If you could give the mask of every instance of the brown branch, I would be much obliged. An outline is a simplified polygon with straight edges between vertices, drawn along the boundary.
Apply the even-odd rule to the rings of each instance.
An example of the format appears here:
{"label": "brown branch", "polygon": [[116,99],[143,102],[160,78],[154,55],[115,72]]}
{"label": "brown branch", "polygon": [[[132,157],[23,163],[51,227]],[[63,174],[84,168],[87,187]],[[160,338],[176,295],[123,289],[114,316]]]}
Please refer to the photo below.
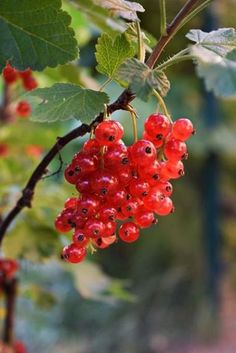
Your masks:
{"label": "brown branch", "polygon": [[7,280],[4,284],[4,290],[6,306],[6,313],[3,331],[3,342],[9,345],[12,345],[14,341],[14,324],[15,308],[17,289],[17,282],[16,278],[14,278]]}
{"label": "brown branch", "polygon": [[[35,186],[42,178],[48,166],[60,150],[75,138],[83,136],[91,131],[103,118],[103,114],[101,112],[89,125],[83,124],[57,140],[57,141],[40,163],[31,176],[28,182],[22,192],[22,195],[15,205],[3,221],[0,227],[0,245],[8,228],[24,207],[31,207],[31,203],[33,198]],[[165,47],[172,38],[176,31],[179,25],[189,13],[193,7],[197,4],[199,0],[188,0],[186,3],[176,16],[167,29],[167,35],[161,37],[146,63],[151,68],[153,67]],[[128,105],[135,97],[130,90],[126,89],[115,102],[108,106],[108,112],[112,113],[118,110],[127,110]]]}
{"label": "brown branch", "polygon": [[2,103],[0,107],[0,122],[5,123],[7,123],[13,120],[12,113],[10,108],[11,100],[11,88],[9,84],[4,83],[3,90],[3,98]]}
{"label": "brown branch", "polygon": [[160,56],[166,46],[173,37],[176,32],[176,30],[181,23],[185,18],[191,11],[200,1],[198,0],[188,0],[178,13],[174,19],[172,21],[167,27],[167,34],[160,37],[160,38],[152,53],[148,59],[146,63],[150,68],[154,67],[156,62]]}

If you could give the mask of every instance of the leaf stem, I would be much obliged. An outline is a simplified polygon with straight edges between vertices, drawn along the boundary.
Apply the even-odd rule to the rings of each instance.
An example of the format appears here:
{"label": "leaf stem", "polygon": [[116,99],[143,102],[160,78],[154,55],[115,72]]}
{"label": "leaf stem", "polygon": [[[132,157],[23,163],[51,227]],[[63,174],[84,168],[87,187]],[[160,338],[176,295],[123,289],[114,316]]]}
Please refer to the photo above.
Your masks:
{"label": "leaf stem", "polygon": [[112,78],[109,78],[100,86],[99,91],[99,92],[103,91],[106,86],[112,81]]}
{"label": "leaf stem", "polygon": [[173,65],[183,61],[190,60],[194,59],[195,58],[191,55],[187,53],[189,53],[189,49],[187,48],[183,50],[176,54],[172,57],[167,60],[161,64],[157,66],[157,69],[160,70],[164,70]]}
{"label": "leaf stem", "polygon": [[159,103],[161,109],[165,116],[169,119],[171,123],[173,122],[170,115],[168,111],[165,103],[163,99],[159,93],[158,93],[154,88],[153,93],[157,99]]}
{"label": "leaf stem", "polygon": [[165,36],[167,35],[167,31],[166,14],[166,5],[165,0],[159,0],[160,10],[160,30],[161,36]]}
{"label": "leaf stem", "polygon": [[136,21],[135,22],[137,31],[138,47],[138,59],[142,62],[146,61],[145,60],[145,47],[142,34],[140,25],[140,21],[138,20]]}

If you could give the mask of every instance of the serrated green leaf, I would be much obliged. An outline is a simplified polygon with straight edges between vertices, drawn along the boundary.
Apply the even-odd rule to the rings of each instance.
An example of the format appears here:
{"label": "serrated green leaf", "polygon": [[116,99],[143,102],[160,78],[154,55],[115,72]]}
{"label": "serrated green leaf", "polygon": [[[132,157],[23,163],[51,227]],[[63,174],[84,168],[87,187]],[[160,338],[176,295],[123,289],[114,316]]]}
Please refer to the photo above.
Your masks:
{"label": "serrated green leaf", "polygon": [[106,32],[98,39],[98,43],[96,46],[96,58],[98,63],[97,68],[98,71],[106,75],[110,78],[113,78],[116,72],[120,66],[127,58],[131,57],[134,53],[130,43],[124,34],[116,36],[114,40]]}
{"label": "serrated green leaf", "polygon": [[40,88],[35,90],[30,93],[30,96],[41,98],[43,100],[34,110],[31,118],[33,121],[44,122],[53,122],[57,120],[65,120],[74,118],[83,122],[89,122],[99,113],[104,110],[104,104],[108,103],[109,99],[105,93],[82,88],[79,85],[58,83],[49,88]]}
{"label": "serrated green leaf", "polygon": [[132,2],[124,0],[92,0],[95,4],[110,10],[117,16],[133,21],[137,20],[138,19],[137,12],[144,12],[145,10],[142,5],[136,2]]}
{"label": "serrated green leaf", "polygon": [[41,70],[48,66],[53,68],[59,64],[63,64],[76,58],[78,54],[77,42],[74,37],[74,31],[69,27],[71,20],[70,16],[65,12],[61,10],[61,1],[57,0],[26,0],[22,1],[8,0],[1,0],[0,5],[0,71],[4,67],[7,60],[10,60],[11,64],[18,69],[23,70],[30,67],[34,70]]}
{"label": "serrated green leaf", "polygon": [[186,36],[191,40],[196,42],[197,44],[191,46],[190,49],[191,53],[196,60],[197,64],[197,72],[200,77],[204,79],[206,87],[209,91],[213,91],[218,97],[230,98],[236,96],[236,57],[235,53],[236,47],[236,33],[234,29],[230,28],[224,28],[208,33],[197,30],[193,30]]}
{"label": "serrated green leaf", "polygon": [[154,70],[150,69],[147,65],[136,59],[132,58],[127,60],[123,63],[118,71],[117,75],[118,79],[128,83],[132,91],[140,98],[145,101],[150,97],[154,89],[158,90],[162,96],[166,95],[170,87],[170,84],[164,72],[159,70]]}

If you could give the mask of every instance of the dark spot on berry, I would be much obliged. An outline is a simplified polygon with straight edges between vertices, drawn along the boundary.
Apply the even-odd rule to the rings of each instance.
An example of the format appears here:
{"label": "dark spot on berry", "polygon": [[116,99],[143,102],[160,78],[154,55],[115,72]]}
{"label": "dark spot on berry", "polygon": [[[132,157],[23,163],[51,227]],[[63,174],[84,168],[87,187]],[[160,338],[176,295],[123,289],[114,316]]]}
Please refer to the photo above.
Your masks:
{"label": "dark spot on berry", "polygon": [[160,195],[160,199],[161,201],[165,199],[165,195],[161,194],[163,195]]}
{"label": "dark spot on berry", "polygon": [[99,232],[96,228],[93,232],[95,235],[99,234]]}
{"label": "dark spot on berry", "polygon": [[195,129],[192,131],[192,135],[195,135],[196,134],[196,130]]}
{"label": "dark spot on berry", "polygon": [[131,197],[131,195],[129,194],[128,195],[127,193],[126,198],[128,201]]}
{"label": "dark spot on berry", "polygon": [[125,165],[129,163],[129,159],[126,157],[122,159],[121,164]]}
{"label": "dark spot on berry", "polygon": [[125,236],[128,236],[129,234],[129,232],[127,230],[124,232]]}
{"label": "dark spot on berry", "polygon": [[157,180],[159,179],[159,175],[158,174],[154,174],[152,177],[152,179]]}
{"label": "dark spot on berry", "polygon": [[100,237],[98,240],[97,238],[97,242],[96,240],[98,246],[101,246],[102,244],[102,239]]}
{"label": "dark spot on berry", "polygon": [[127,206],[126,209],[127,211],[131,211],[132,209],[132,207],[131,206]]}
{"label": "dark spot on berry", "polygon": [[181,159],[187,160],[188,158],[188,153],[185,153],[185,154],[181,156]]}
{"label": "dark spot on berry", "polygon": [[84,214],[87,214],[88,210],[85,208],[84,208],[80,211]]}
{"label": "dark spot on berry", "polygon": [[77,167],[75,167],[75,172],[78,172],[76,173],[81,172],[81,168]]}
{"label": "dark spot on berry", "polygon": [[145,153],[150,154],[151,154],[152,150],[151,147],[146,147],[145,149]]}
{"label": "dark spot on berry", "polygon": [[167,186],[166,189],[167,192],[170,192],[172,188],[169,186]]}
{"label": "dark spot on berry", "polygon": [[148,194],[147,190],[146,192],[145,190],[142,194],[142,196],[147,196]]}
{"label": "dark spot on berry", "polygon": [[117,210],[118,213],[122,212],[121,211],[121,207],[118,207]]}
{"label": "dark spot on berry", "polygon": [[107,189],[106,188],[102,188],[100,191],[101,196],[102,195],[106,195],[107,193]]}
{"label": "dark spot on berry", "polygon": [[162,140],[163,136],[162,134],[157,134],[156,137],[157,140],[160,141]]}
{"label": "dark spot on berry", "polygon": [[76,223],[72,222],[71,225],[72,228],[75,228],[76,227]]}
{"label": "dark spot on berry", "polygon": [[74,175],[74,171],[72,170],[71,169],[68,173],[69,176],[73,176]]}
{"label": "dark spot on berry", "polygon": [[84,236],[83,234],[79,234],[77,237],[77,240],[81,242],[83,241],[85,237]]}
{"label": "dark spot on berry", "polygon": [[184,174],[185,174],[183,169],[180,169],[178,172],[178,173],[180,176],[184,176]]}
{"label": "dark spot on berry", "polygon": [[111,215],[107,218],[111,221],[114,221],[115,219],[116,218],[112,215]]}
{"label": "dark spot on berry", "polygon": [[111,135],[112,136],[109,136],[108,140],[111,142],[115,140],[115,136]]}

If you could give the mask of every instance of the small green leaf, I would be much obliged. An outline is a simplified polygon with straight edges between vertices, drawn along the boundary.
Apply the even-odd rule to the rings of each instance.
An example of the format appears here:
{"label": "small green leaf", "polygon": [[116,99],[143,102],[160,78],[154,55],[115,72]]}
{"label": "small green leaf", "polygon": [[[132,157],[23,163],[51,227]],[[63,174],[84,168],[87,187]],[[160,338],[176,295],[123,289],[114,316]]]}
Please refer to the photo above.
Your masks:
{"label": "small green leaf", "polygon": [[132,91],[140,98],[145,101],[150,97],[154,89],[158,90],[162,96],[165,96],[169,90],[170,84],[164,72],[159,70],[154,70],[150,69],[147,65],[136,59],[132,58],[127,60],[123,63],[118,71],[117,75],[120,80],[128,83]]}
{"label": "small green leaf", "polygon": [[0,72],[4,66],[7,60],[10,60],[11,64],[19,70],[23,70],[30,67],[34,70],[42,70],[47,66],[54,67],[59,64],[63,64],[76,58],[78,54],[77,42],[74,37],[74,32],[69,26],[72,18],[65,12],[61,10],[61,1],[57,0],[45,1],[47,0],[39,0],[35,1],[29,0],[20,1],[10,0],[1,0],[0,5]]}
{"label": "small green leaf", "polygon": [[206,87],[209,91],[213,91],[217,97],[230,98],[236,96],[236,33],[234,29],[230,28],[224,28],[208,33],[206,33],[199,30],[191,30],[187,36],[190,40],[195,41],[197,44],[191,46],[190,49],[191,53],[196,60],[197,64],[197,72],[200,77],[204,79]]}
{"label": "small green leaf", "polygon": [[111,78],[113,78],[117,70],[120,66],[127,58],[131,57],[134,53],[131,45],[124,34],[116,36],[114,41],[108,34],[104,33],[98,40],[98,44],[96,46],[96,58],[98,63],[97,68],[99,72],[104,74]]}
{"label": "small green leaf", "polygon": [[145,11],[142,5],[136,2],[132,2],[124,0],[92,0],[95,4],[110,10],[118,17],[122,17],[129,20],[134,21],[138,19],[137,12],[143,12]]}
{"label": "small green leaf", "polygon": [[58,83],[49,88],[40,88],[33,91],[28,96],[40,97],[43,101],[33,110],[32,119],[33,121],[46,122],[53,122],[59,120],[65,120],[74,118],[83,122],[89,122],[104,109],[104,104],[109,102],[108,96],[104,93],[82,88],[78,85],[61,83]]}

